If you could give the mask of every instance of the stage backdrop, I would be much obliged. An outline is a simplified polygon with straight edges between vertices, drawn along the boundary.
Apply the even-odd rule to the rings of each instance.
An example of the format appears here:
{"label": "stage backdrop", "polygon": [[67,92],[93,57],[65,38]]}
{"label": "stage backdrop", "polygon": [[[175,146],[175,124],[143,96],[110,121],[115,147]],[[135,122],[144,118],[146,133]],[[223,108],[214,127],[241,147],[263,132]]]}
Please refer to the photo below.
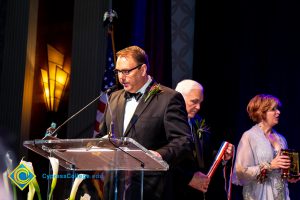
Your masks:
{"label": "stage backdrop", "polygon": [[[300,110],[299,104],[300,100],[299,58],[300,52],[300,31],[297,25],[300,14],[297,10],[300,3],[295,1],[263,1],[237,0],[228,2],[222,1],[174,1],[140,1],[136,2],[126,11],[122,10],[126,2],[121,1],[114,1],[114,7],[119,13],[120,20],[119,31],[116,35],[118,48],[122,48],[128,45],[137,44],[145,48],[149,53],[151,61],[153,75],[161,82],[173,88],[180,79],[191,78],[202,83],[205,89],[205,97],[200,114],[206,118],[212,130],[221,140],[226,139],[237,145],[242,133],[253,125],[247,115],[246,107],[250,99],[257,94],[266,93],[275,95],[282,101],[281,116],[279,125],[275,129],[286,137],[290,148],[300,150],[298,131],[297,127]],[[292,199],[300,199],[300,192],[296,190],[300,183],[290,185],[290,195]],[[186,45],[178,46],[178,33]],[[180,11],[182,17],[187,16],[180,24],[180,18],[176,18]],[[187,57],[194,60],[183,59],[192,51],[193,56]],[[172,61],[181,60],[182,57],[183,62],[172,62],[172,67],[168,64]],[[179,70],[180,63],[184,72]],[[184,54],[176,54],[176,52],[184,52]],[[240,190],[236,198],[240,198]],[[178,47],[175,52],[172,47]],[[178,30],[177,24],[182,25]],[[193,34],[186,34],[189,30]],[[169,78],[172,70],[172,79]],[[193,3],[196,7],[190,7]]]}
{"label": "stage backdrop", "polygon": [[[246,114],[247,103],[255,95],[261,93],[270,93],[282,100],[280,124],[275,128],[286,137],[290,148],[300,150],[297,128],[300,110],[299,106],[300,98],[299,60],[300,50],[300,32],[298,24],[300,14],[298,10],[300,1],[260,1],[256,0],[210,1],[204,0],[190,1],[168,0],[164,1],[128,0],[113,0],[112,7],[119,15],[115,31],[116,50],[119,50],[130,45],[139,45],[149,53],[152,75],[163,84],[173,87],[183,78],[192,78],[202,83],[205,89],[205,97],[200,114],[205,117],[212,130],[221,140],[226,139],[237,144],[243,132],[253,126]],[[1,0],[0,5],[0,78],[0,109],[0,117],[1,139],[5,139],[6,145],[17,150],[22,149],[22,140],[39,138],[51,123],[49,116],[35,116],[38,109],[41,114],[45,109],[41,107],[43,102],[37,101],[41,95],[32,82],[33,75],[30,67],[39,67],[28,61],[34,53],[33,45],[35,25],[28,22],[38,23],[29,10],[32,1]],[[97,95],[101,88],[105,57],[105,31],[101,25],[102,16],[109,7],[101,0],[69,0],[71,19],[71,37],[66,41],[70,43],[70,53],[73,70],[68,95],[63,104],[57,123],[59,124]],[[93,133],[96,111],[96,106],[91,110],[87,110],[89,114],[84,114],[68,125],[68,133],[61,133],[66,137],[90,137]],[[300,199],[299,184],[290,184],[290,199]],[[49,120],[41,123],[33,123],[36,118]],[[238,190],[236,197],[240,199],[240,191]],[[54,1],[43,1],[42,5]],[[20,150],[20,156],[25,152]]]}

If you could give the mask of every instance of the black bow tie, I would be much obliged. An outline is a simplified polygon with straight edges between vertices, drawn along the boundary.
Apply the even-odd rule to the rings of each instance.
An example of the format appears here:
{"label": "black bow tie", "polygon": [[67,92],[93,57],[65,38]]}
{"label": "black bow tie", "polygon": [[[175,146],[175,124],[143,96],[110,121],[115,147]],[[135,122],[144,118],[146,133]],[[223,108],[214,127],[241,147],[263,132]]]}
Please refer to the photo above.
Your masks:
{"label": "black bow tie", "polygon": [[137,101],[138,101],[142,95],[142,93],[138,92],[139,93],[135,93],[125,92],[125,96],[124,94],[125,99],[131,99],[133,96],[136,100]]}

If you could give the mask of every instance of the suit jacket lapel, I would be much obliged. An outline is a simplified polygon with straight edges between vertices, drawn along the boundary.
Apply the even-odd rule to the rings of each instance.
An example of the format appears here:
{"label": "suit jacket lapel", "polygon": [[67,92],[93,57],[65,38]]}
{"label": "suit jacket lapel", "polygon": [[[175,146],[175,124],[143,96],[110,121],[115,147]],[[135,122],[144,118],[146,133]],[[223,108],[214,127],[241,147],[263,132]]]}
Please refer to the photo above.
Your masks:
{"label": "suit jacket lapel", "polygon": [[192,134],[194,135],[194,139],[196,155],[199,167],[202,168],[204,168],[204,151],[203,144],[204,146],[203,141],[204,135],[203,135],[204,133],[203,132],[200,139],[199,136],[198,136],[195,124],[193,122],[192,129]]}
{"label": "suit jacket lapel", "polygon": [[[125,138],[128,134],[133,125],[135,124],[140,116],[146,108],[150,103],[155,95],[150,96],[145,103],[145,100],[146,98],[150,89],[156,82],[153,80],[149,85],[146,90],[144,94],[140,100],[140,101],[129,123],[125,132],[124,131],[124,136]],[[124,114],[123,115],[124,117]]]}
{"label": "suit jacket lapel", "polygon": [[124,96],[125,91],[123,92],[121,92],[117,102],[116,109],[116,122],[118,125],[117,130],[119,134],[120,137],[124,136],[123,135],[124,118],[125,110],[125,106],[126,100]]}

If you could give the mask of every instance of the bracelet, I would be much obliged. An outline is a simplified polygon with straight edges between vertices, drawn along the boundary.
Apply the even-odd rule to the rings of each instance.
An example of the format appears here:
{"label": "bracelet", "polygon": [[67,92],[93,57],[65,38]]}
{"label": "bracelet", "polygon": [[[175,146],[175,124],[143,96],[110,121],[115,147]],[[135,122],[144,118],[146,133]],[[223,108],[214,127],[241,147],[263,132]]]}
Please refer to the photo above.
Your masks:
{"label": "bracelet", "polygon": [[271,167],[271,163],[269,162],[265,162],[267,163],[263,163],[264,167],[264,169],[268,170],[266,171],[271,171],[272,170]]}
{"label": "bracelet", "polygon": [[267,171],[268,170],[265,169],[261,170],[259,175],[257,177],[258,182],[260,183],[264,183],[267,178]]}
{"label": "bracelet", "polygon": [[268,162],[263,162],[265,163],[261,163],[259,166],[260,170],[260,174],[257,177],[258,182],[261,183],[265,182],[265,181],[267,178],[267,172],[270,171],[271,171],[271,164]]}

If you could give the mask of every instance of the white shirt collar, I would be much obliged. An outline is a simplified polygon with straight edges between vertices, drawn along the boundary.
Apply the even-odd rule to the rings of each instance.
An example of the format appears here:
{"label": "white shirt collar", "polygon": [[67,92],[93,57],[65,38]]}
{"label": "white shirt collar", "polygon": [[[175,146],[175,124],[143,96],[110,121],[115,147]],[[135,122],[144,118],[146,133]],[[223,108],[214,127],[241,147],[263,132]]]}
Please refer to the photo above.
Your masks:
{"label": "white shirt collar", "polygon": [[145,91],[149,85],[152,81],[151,75],[150,77],[148,74],[148,81],[144,84],[142,88],[141,88],[136,92],[141,92],[143,95],[145,92]]}

